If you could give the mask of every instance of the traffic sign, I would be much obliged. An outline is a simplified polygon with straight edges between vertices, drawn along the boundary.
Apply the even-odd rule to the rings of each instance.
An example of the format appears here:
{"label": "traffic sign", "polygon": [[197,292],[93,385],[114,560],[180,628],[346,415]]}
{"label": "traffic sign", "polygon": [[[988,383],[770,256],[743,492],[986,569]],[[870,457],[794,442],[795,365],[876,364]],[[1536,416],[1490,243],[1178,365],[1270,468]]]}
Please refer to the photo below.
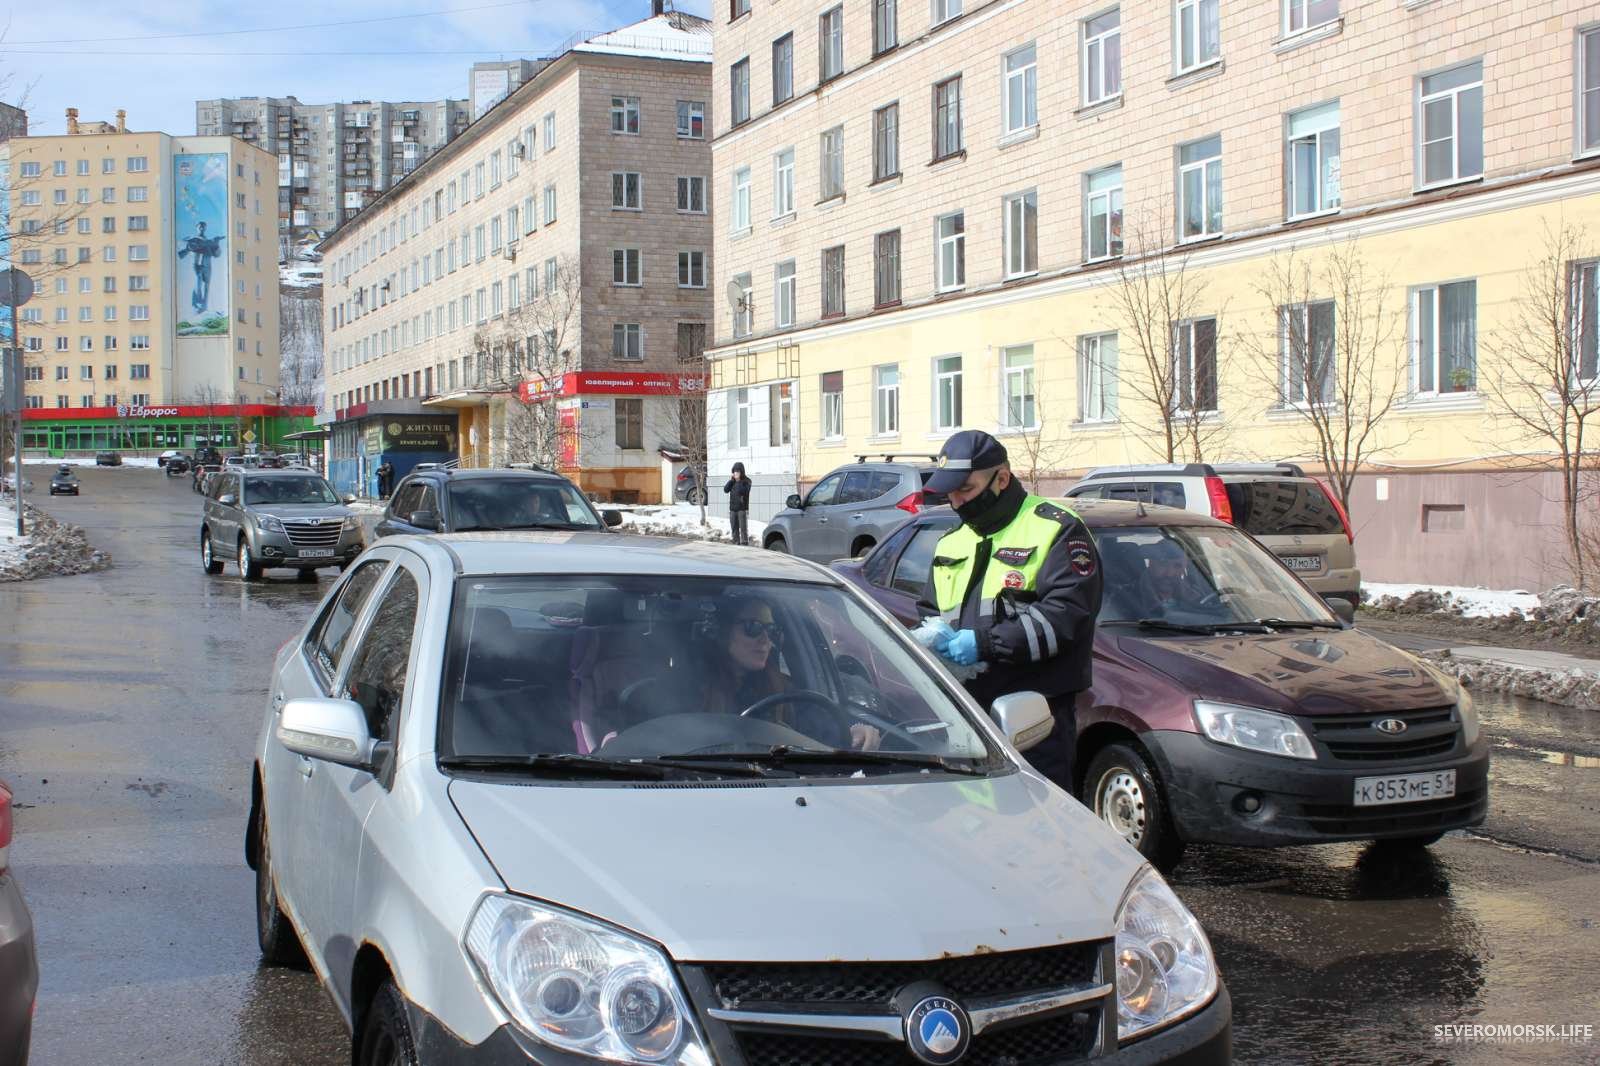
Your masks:
{"label": "traffic sign", "polygon": [[247,443],[254,443],[256,439],[256,436],[252,430],[246,430],[243,436],[243,440]]}
{"label": "traffic sign", "polygon": [[14,268],[0,269],[0,305],[20,306],[29,302],[35,291],[34,283],[28,274]]}

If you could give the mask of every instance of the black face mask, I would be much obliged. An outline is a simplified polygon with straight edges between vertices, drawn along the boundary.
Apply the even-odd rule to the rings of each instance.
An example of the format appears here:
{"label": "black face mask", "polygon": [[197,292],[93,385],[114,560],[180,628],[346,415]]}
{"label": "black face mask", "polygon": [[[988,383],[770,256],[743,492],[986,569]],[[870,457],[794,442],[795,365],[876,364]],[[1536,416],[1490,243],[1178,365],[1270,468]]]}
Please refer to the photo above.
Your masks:
{"label": "black face mask", "polygon": [[996,471],[984,489],[970,500],[954,509],[960,519],[979,533],[989,535],[1004,527],[1014,515],[1015,509],[1008,497],[1015,482],[998,494],[993,487],[1000,471]]}

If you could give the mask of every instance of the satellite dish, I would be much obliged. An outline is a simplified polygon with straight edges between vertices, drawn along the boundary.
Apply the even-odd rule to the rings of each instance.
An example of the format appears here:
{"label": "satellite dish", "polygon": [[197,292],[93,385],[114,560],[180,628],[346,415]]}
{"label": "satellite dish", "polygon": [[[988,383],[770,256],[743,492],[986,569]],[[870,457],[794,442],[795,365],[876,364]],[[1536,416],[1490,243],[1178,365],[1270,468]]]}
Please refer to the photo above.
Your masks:
{"label": "satellite dish", "polygon": [[729,303],[733,305],[737,308],[742,309],[745,301],[744,288],[736,281],[729,281],[727,289],[727,296]]}

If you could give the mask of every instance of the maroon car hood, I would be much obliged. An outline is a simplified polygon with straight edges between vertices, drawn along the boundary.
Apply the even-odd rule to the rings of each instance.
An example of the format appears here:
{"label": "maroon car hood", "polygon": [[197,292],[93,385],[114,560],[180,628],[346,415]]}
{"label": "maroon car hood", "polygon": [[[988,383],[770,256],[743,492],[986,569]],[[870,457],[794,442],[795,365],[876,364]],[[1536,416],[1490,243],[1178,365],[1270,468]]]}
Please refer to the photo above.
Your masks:
{"label": "maroon car hood", "polygon": [[[1400,711],[1451,704],[1457,696],[1454,690],[1443,687],[1413,656],[1357,630],[1298,630],[1276,634],[1153,637],[1119,634],[1112,638],[1120,653],[1162,673],[1198,698],[1310,715]],[[1101,641],[1117,631],[1101,629]]]}

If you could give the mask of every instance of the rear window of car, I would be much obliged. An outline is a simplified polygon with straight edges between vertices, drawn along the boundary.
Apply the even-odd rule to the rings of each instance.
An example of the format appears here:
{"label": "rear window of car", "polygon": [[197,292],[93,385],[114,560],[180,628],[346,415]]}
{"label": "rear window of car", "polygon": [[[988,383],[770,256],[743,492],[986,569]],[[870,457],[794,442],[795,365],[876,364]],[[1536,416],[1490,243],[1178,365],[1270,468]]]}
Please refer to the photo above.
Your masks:
{"label": "rear window of car", "polygon": [[1144,503],[1183,509],[1187,506],[1182,482],[1133,482],[1108,483],[1098,488],[1072,492],[1071,496]]}
{"label": "rear window of car", "polygon": [[1320,485],[1313,480],[1262,479],[1228,483],[1226,487],[1235,525],[1254,536],[1343,534],[1344,527],[1335,507]]}

